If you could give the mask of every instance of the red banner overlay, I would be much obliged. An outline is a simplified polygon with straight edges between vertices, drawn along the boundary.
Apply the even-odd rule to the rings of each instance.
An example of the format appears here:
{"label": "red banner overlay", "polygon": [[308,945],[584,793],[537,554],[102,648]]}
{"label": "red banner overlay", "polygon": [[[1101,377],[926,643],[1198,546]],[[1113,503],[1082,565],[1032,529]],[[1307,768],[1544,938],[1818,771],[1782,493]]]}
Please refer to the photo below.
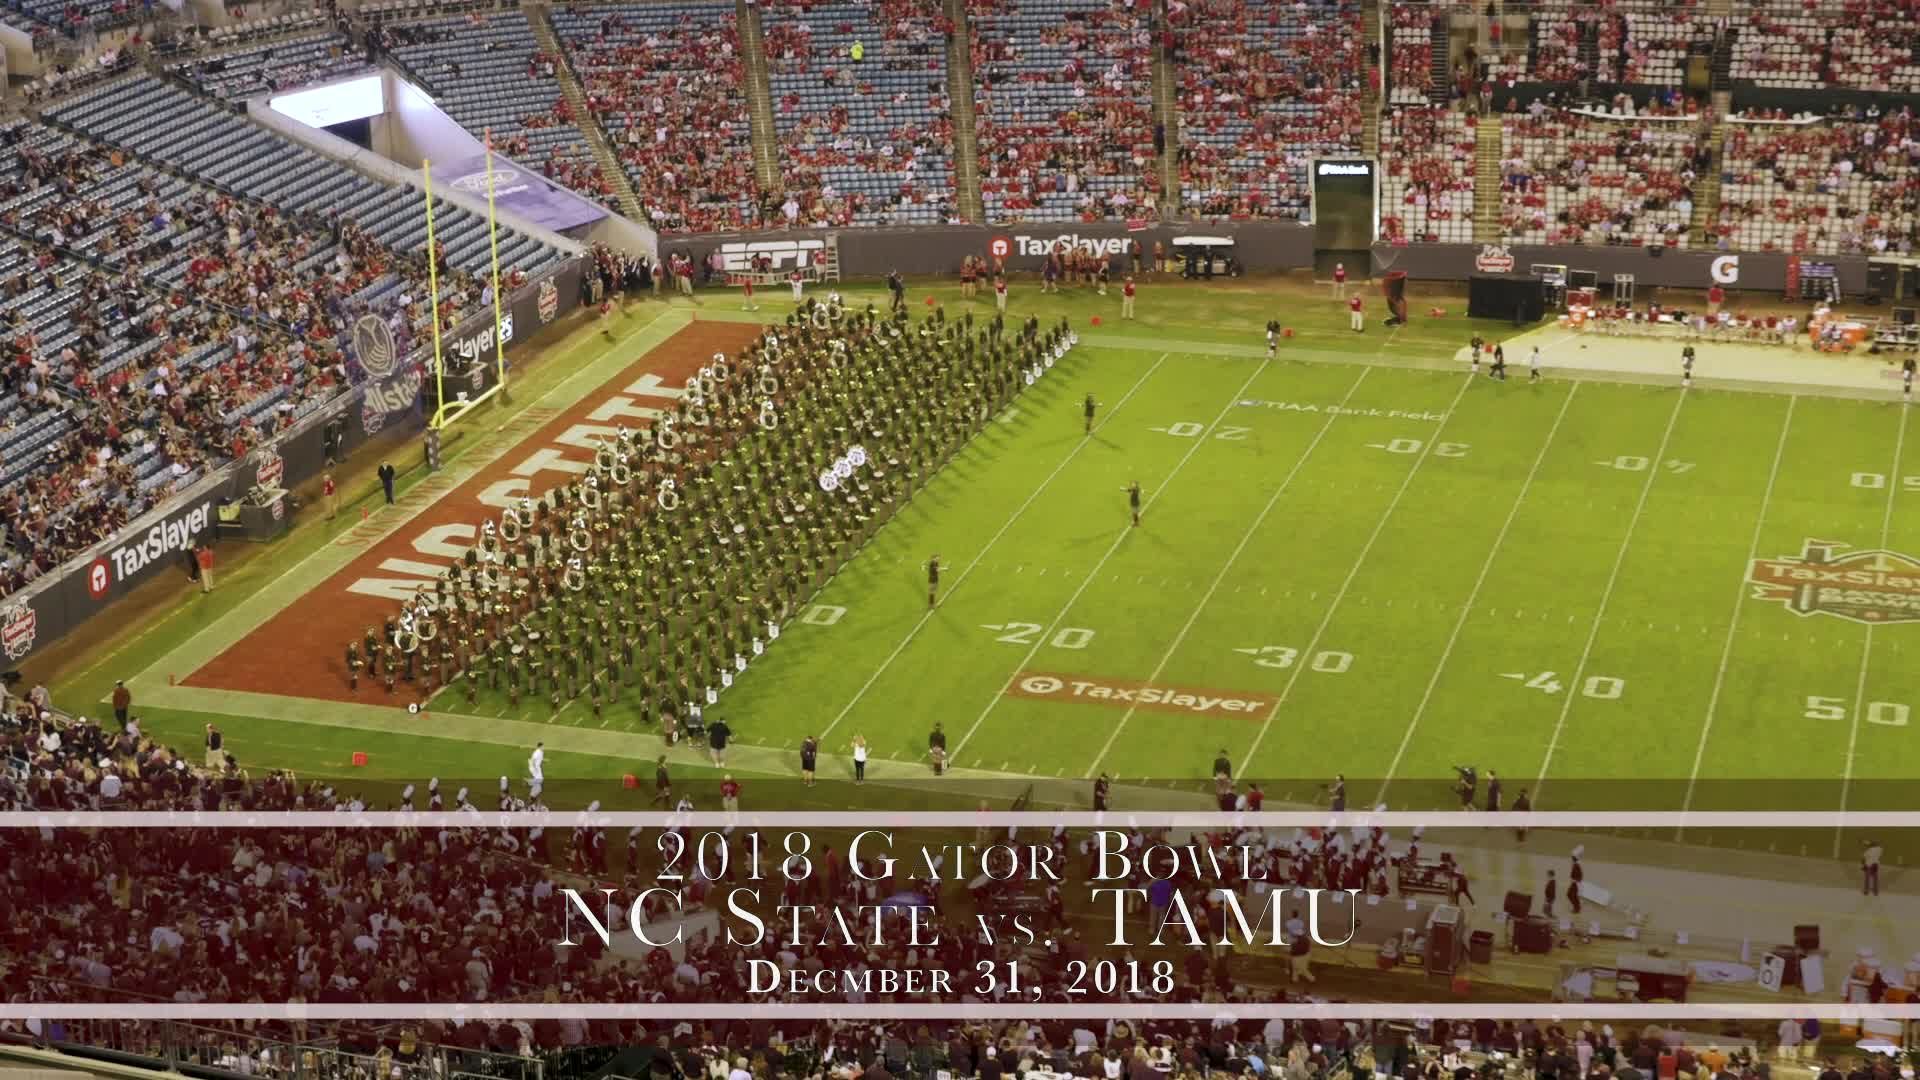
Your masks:
{"label": "red banner overlay", "polygon": [[346,644],[390,616],[420,585],[430,583],[477,541],[480,522],[498,517],[502,508],[539,495],[589,470],[594,445],[625,427],[638,430],[681,394],[684,381],[717,351],[732,353],[750,343],[761,329],[752,324],[700,323],[687,327],[602,386],[551,419],[394,532],[380,537],[375,523],[343,534],[338,543],[365,547],[353,561],[186,679],[188,685],[344,701],[365,700],[350,689],[342,655]]}

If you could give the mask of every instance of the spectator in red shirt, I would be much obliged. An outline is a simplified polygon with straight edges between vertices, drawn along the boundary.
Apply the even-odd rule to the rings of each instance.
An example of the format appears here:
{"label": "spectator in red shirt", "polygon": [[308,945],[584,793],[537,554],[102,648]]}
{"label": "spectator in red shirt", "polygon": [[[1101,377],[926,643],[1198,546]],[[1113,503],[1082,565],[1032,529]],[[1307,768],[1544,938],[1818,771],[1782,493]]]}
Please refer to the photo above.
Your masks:
{"label": "spectator in red shirt", "polygon": [[1136,288],[1134,277],[1130,274],[1123,283],[1122,296],[1122,318],[1131,320],[1135,317],[1134,311]]}
{"label": "spectator in red shirt", "polygon": [[1357,294],[1349,299],[1348,304],[1350,312],[1350,325],[1352,330],[1356,332],[1362,332],[1364,328],[1363,309],[1363,298]]}
{"label": "spectator in red shirt", "polygon": [[740,785],[730,774],[726,774],[721,785],[721,792],[723,808],[728,812],[737,812],[739,808],[739,799]]}

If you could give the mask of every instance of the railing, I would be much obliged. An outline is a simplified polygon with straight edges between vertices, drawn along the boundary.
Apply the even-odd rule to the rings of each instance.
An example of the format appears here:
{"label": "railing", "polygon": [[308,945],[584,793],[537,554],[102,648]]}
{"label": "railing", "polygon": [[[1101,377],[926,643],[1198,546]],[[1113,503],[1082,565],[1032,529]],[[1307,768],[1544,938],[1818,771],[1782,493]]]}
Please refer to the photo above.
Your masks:
{"label": "railing", "polygon": [[[415,1041],[413,1051],[403,1055],[391,1049],[403,1042],[400,1031],[377,1029],[363,1032],[326,1030],[319,1037],[298,1040],[259,1032],[174,1021],[134,1021],[103,1019],[47,1021],[42,1028],[42,1041],[67,1054],[83,1058],[97,1051],[143,1059],[155,1068],[178,1072],[184,1067],[222,1069],[278,1080],[545,1080],[548,1063],[543,1059]],[[381,1044],[381,1049],[371,1054],[341,1046],[341,1037]]]}

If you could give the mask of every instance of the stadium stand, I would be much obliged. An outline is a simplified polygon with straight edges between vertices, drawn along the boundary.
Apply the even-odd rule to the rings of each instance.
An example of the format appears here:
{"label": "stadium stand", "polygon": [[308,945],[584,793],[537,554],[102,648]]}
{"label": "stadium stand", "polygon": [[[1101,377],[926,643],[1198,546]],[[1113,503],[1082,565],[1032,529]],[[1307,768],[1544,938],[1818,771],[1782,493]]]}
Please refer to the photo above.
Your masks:
{"label": "stadium stand", "polygon": [[440,107],[477,137],[491,131],[498,152],[576,191],[618,208],[563,95],[554,74],[558,58],[541,52],[524,13],[507,11],[495,13],[473,12],[418,21],[381,21],[373,32],[382,46],[422,79]]}
{"label": "stadium stand", "polygon": [[1769,87],[1807,89],[1826,86],[1824,59],[1830,23],[1818,10],[1792,0],[1753,0],[1732,49],[1731,78]]}
{"label": "stadium stand", "polygon": [[658,3],[574,5],[552,11],[553,32],[572,58],[594,117],[602,126],[652,224],[658,228],[692,232],[753,226],[761,221],[752,166],[751,136],[733,3],[723,0],[670,0]]}
{"label": "stadium stand", "polygon": [[[935,224],[953,217],[952,136],[945,45],[949,30],[936,0],[888,0],[877,5],[848,2],[776,4],[763,7],[770,82],[786,195],[778,221],[793,225]],[[857,43],[863,56],[856,62],[850,54]]]}
{"label": "stadium stand", "polygon": [[1920,169],[1913,160],[1911,141],[1919,132],[1912,116],[1904,112],[1865,121],[1829,121],[1811,124],[1731,122],[1724,150],[1720,209],[1713,230],[1719,245],[1732,249],[1820,254],[1910,252],[1920,217]]}
{"label": "stadium stand", "polygon": [[1152,37],[1147,17],[1103,0],[969,0],[982,196],[988,220],[1049,222],[1137,218],[1156,215],[1160,189],[1151,98]]}
{"label": "stadium stand", "polygon": [[1362,131],[1360,96],[1365,52],[1358,4],[1349,0],[1293,5],[1248,4],[1247,0],[1196,0],[1175,23],[1182,62],[1179,73],[1181,126],[1180,172],[1182,207],[1211,216],[1305,218],[1309,204],[1308,166],[1315,156],[1358,152]]}
{"label": "stadium stand", "polygon": [[1380,215],[1382,239],[1391,243],[1445,242],[1472,243],[1475,181],[1476,121],[1460,112],[1436,107],[1392,109],[1381,132],[1382,170]]}
{"label": "stadium stand", "polygon": [[[292,145],[234,115],[153,77],[137,76],[73,98],[46,113],[50,120],[113,146],[187,172],[224,191],[284,209],[319,214],[329,225],[342,220],[356,221],[386,247],[405,254],[424,250],[427,230],[412,190],[386,187],[302,147]],[[485,219],[443,202],[436,206],[437,239],[448,267],[468,273],[481,272],[487,265],[487,232]],[[532,273],[556,261],[560,253],[530,237],[512,233],[501,242],[501,266]],[[463,288],[463,282],[443,283],[444,300]],[[465,312],[457,307],[442,314],[452,322]]]}
{"label": "stadium stand", "polygon": [[1433,33],[1436,14],[1428,5],[1406,4],[1392,6],[1390,14],[1389,69],[1389,102],[1395,105],[1424,103],[1430,100],[1432,85]]}
{"label": "stadium stand", "polygon": [[347,37],[328,31],[267,43],[223,48],[215,44],[214,51],[168,65],[167,71],[191,82],[212,95],[231,101],[331,79],[368,68],[368,61]]}
{"label": "stadium stand", "polygon": [[1533,112],[1504,118],[1501,136],[1502,235],[1511,243],[1617,245],[1687,247],[1696,173],[1706,162],[1704,145],[1697,142],[1695,127],[1686,121],[1603,116],[1537,106]]}

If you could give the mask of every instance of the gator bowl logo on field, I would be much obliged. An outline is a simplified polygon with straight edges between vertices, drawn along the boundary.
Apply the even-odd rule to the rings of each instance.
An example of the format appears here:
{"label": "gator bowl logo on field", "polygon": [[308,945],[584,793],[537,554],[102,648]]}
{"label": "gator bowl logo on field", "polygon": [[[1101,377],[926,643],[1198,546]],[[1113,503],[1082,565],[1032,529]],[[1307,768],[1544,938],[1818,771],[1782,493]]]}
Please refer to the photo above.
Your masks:
{"label": "gator bowl logo on field", "polygon": [[0,613],[0,645],[9,659],[17,660],[25,656],[34,647],[37,630],[37,614],[29,604],[23,602],[10,606]]}
{"label": "gator bowl logo on field", "polygon": [[1484,273],[1512,273],[1517,261],[1509,248],[1501,245],[1488,244],[1482,247],[1474,259],[1475,270]]}
{"label": "gator bowl logo on field", "polygon": [[356,358],[370,380],[384,379],[392,374],[398,356],[392,332],[383,318],[369,313],[359,318],[353,325],[352,336]]}
{"label": "gator bowl logo on field", "polygon": [[1782,603],[1788,610],[1803,617],[1823,614],[1866,624],[1920,621],[1920,558],[1880,549],[1847,550],[1847,544],[1807,539],[1799,555],[1754,559],[1748,579],[1754,587],[1753,598]]}
{"label": "gator bowl logo on field", "polygon": [[556,316],[559,306],[559,295],[557,287],[551,278],[541,282],[537,292],[537,313],[539,321],[542,325],[550,324]]}

